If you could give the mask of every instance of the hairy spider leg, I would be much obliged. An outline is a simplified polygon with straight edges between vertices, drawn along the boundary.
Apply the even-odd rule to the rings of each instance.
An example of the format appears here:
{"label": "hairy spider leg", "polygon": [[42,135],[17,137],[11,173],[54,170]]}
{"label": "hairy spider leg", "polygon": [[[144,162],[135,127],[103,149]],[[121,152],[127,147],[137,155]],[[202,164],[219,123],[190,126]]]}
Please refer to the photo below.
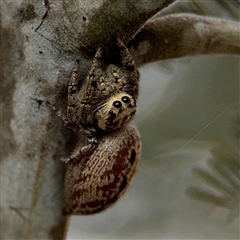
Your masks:
{"label": "hairy spider leg", "polygon": [[77,133],[78,131],[77,127],[74,128],[72,123],[68,121],[66,117],[55,107],[56,106],[52,104],[48,101],[46,101],[47,105],[52,109],[50,110],[53,110],[59,118],[60,118],[64,125],[65,126],[69,128],[73,131]]}
{"label": "hairy spider leg", "polygon": [[96,149],[97,145],[97,143],[96,139],[91,138],[93,139],[88,139],[89,143],[85,146],[80,149],[80,150],[69,157],[67,158],[61,158],[60,160],[65,163],[78,162],[85,156],[86,156]]}
{"label": "hairy spider leg", "polygon": [[139,78],[139,74],[136,68],[134,59],[125,45],[120,39],[117,39],[117,44],[121,52],[120,51],[121,57],[121,63],[124,68],[128,71],[128,77],[131,81],[131,85],[129,86],[128,93],[136,98],[138,95],[138,88]]}
{"label": "hairy spider leg", "polygon": [[95,89],[97,84],[94,84],[98,82],[100,77],[99,72],[100,64],[100,60],[102,56],[103,51],[101,47],[100,46],[97,50],[93,60],[93,62],[87,78],[86,84],[83,86],[82,91],[86,92],[85,93],[83,99],[82,97],[82,102],[87,103],[92,99]]}
{"label": "hairy spider leg", "polygon": [[[80,128],[79,127],[79,126],[74,123],[70,121],[68,121],[68,119],[55,107],[56,106],[52,104],[48,101],[46,101],[47,105],[56,113],[56,115],[60,118],[64,125],[65,126],[76,133],[84,135],[86,135],[86,131]],[[94,138],[89,138],[92,139],[96,139]],[[87,135],[89,135],[88,133]]]}
{"label": "hairy spider leg", "polygon": [[[70,157],[65,159],[63,157],[63,159],[61,158],[60,160],[66,163],[70,162],[73,160],[82,158],[82,157],[87,155],[93,151],[97,146],[97,141],[95,137],[90,137],[92,138],[88,138],[88,144],[80,149],[79,151]],[[65,116],[63,116],[61,112],[53,105],[49,102],[47,101],[48,106],[51,108],[62,121],[64,125],[76,133],[81,134],[83,134],[82,129],[79,129],[79,127],[68,121],[67,120]]]}
{"label": "hairy spider leg", "polygon": [[77,61],[76,59],[75,64],[72,71],[71,78],[69,83],[68,92],[68,104],[69,102],[71,106],[72,105],[76,104],[77,100],[76,98],[77,98],[76,94],[78,91],[76,79],[78,71],[79,71],[79,68],[80,64],[78,59]]}
{"label": "hairy spider leg", "polygon": [[73,124],[71,125],[77,126],[78,130],[78,133],[82,134],[88,137],[92,138],[96,131],[94,128],[90,127],[87,128],[82,126],[83,123],[84,125],[84,121],[88,122],[88,116],[84,116],[84,115],[88,109],[88,113],[89,111],[90,105],[88,104],[91,100],[91,96],[87,96],[88,98],[87,100],[86,97],[86,91],[87,79],[85,85],[84,84],[80,90],[78,84],[77,74],[79,70],[79,60],[76,60],[71,76],[68,89],[68,100],[67,115],[67,119]]}
{"label": "hairy spider leg", "polygon": [[[80,93],[76,93],[78,100],[74,95],[72,100],[70,95],[69,97],[70,101],[69,100],[69,104],[75,104],[74,109],[70,111],[70,105],[69,108],[69,114],[70,112],[75,110],[76,111],[73,116],[77,116],[79,118],[74,121],[80,121],[82,125],[86,125],[86,127],[92,134],[93,136],[96,132],[96,129],[95,129],[90,126],[91,125],[87,126],[91,121],[92,105],[93,98],[96,97],[95,94],[96,88],[98,84],[98,82],[101,76],[101,73],[99,73],[100,64],[100,59],[102,55],[102,49],[100,46],[97,50],[95,55],[93,61],[92,65],[86,80],[83,85]],[[72,84],[74,89],[75,79],[75,73],[73,70],[73,75],[71,81],[70,80],[70,85]]]}

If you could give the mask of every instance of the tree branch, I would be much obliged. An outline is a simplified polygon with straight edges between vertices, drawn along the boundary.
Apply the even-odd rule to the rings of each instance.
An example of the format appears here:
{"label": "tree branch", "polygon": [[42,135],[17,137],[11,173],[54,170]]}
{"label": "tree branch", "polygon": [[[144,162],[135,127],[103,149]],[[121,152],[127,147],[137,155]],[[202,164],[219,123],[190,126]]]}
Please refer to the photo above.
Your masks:
{"label": "tree branch", "polygon": [[240,54],[239,23],[234,21],[220,20],[220,19],[204,17],[186,14],[177,14],[155,19],[149,21],[129,43],[130,52],[131,52],[136,62],[137,66],[140,66],[147,63],[159,60],[183,57],[204,54]]}
{"label": "tree branch", "polygon": [[[123,42],[127,43],[145,23],[150,18],[158,12],[176,0],[153,0],[149,1],[129,0],[116,0],[114,1],[107,1],[91,3],[91,11],[89,11],[89,4],[82,5],[84,4],[80,1],[63,1],[62,8],[49,5],[49,10],[47,16],[42,23],[40,27],[38,27],[37,32],[44,35],[64,52],[74,52],[78,51],[88,53],[94,51],[99,44],[109,44],[113,36],[119,37]],[[55,20],[61,18],[60,22]],[[47,36],[45,35],[47,31]]]}

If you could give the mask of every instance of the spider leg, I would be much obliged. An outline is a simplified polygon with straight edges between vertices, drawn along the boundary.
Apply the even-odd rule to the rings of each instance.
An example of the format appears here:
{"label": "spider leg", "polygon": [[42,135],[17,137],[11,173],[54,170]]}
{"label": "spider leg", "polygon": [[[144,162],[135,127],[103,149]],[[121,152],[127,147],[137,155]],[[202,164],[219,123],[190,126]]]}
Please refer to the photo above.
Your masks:
{"label": "spider leg", "polygon": [[68,158],[61,158],[60,160],[65,163],[67,164],[70,163],[78,163],[84,157],[88,155],[93,151],[95,150],[97,146],[97,142],[96,138],[91,138],[87,141],[90,142],[79,150],[79,151],[72,155]]}
{"label": "spider leg", "polygon": [[138,93],[139,74],[136,67],[135,62],[131,54],[128,49],[123,42],[119,39],[117,39],[117,46],[119,47],[121,56],[121,61],[122,67],[126,69],[128,71],[129,87],[128,92],[135,97],[137,97]]}
{"label": "spider leg", "polygon": [[120,50],[122,60],[121,61],[123,67],[127,68],[127,70],[132,71],[135,75],[137,71],[136,69],[135,62],[131,54],[128,49],[123,42],[119,39],[117,39],[117,45]]}
{"label": "spider leg", "polygon": [[96,52],[94,57],[92,66],[90,71],[89,74],[90,76],[93,72],[94,73],[95,70],[99,68],[99,60],[101,59],[103,52],[102,47],[98,47],[97,51]]}
{"label": "spider leg", "polygon": [[95,133],[97,131],[93,128],[85,129],[81,127],[77,124],[73,122],[67,120],[67,119],[54,105],[47,101],[47,105],[53,110],[62,121],[64,125],[65,126],[74,132],[80,134],[80,135],[84,135],[92,138],[89,139],[94,139],[96,138],[92,137]]}
{"label": "spider leg", "polygon": [[69,118],[73,122],[77,122],[76,116],[79,116],[79,118],[84,119],[81,114],[87,112],[87,109],[92,102],[93,97],[95,91],[98,84],[99,79],[102,75],[102,71],[99,71],[100,67],[100,59],[102,56],[103,51],[101,47],[100,46],[97,50],[93,59],[93,62],[90,70],[86,79],[81,87],[81,91],[79,93],[79,89],[77,76],[79,69],[80,65],[78,59],[75,63],[71,76],[68,89],[68,107],[67,114]]}
{"label": "spider leg", "polygon": [[77,101],[77,95],[78,91],[77,82],[77,74],[79,70],[79,60],[76,60],[73,69],[70,80],[68,90],[68,103],[71,105],[75,105]]}
{"label": "spider leg", "polygon": [[88,102],[93,95],[93,93],[95,89],[95,85],[98,85],[93,83],[97,83],[102,75],[102,72],[98,70],[101,69],[100,66],[100,60],[102,56],[103,52],[102,48],[100,46],[97,50],[93,60],[93,63],[88,75],[85,87],[86,94],[84,94],[85,98],[84,98],[83,102]]}
{"label": "spider leg", "polygon": [[55,105],[52,104],[48,101],[46,101],[46,103],[51,109],[52,110],[56,113],[56,114],[62,121],[64,125],[68,127],[70,123],[69,123],[64,115],[57,109]]}
{"label": "spider leg", "polygon": [[[93,82],[97,82],[99,75],[99,67],[100,61],[99,61],[102,56],[102,49],[100,46],[97,50],[95,55],[93,61],[91,68],[87,77],[86,84],[82,87],[81,92],[85,92],[84,96],[83,94],[81,95],[86,97],[81,98],[82,103],[83,102],[88,102],[88,100],[92,98],[93,89]],[[71,76],[68,89],[68,101],[70,106],[75,106],[77,102],[78,104],[79,102],[79,95],[78,88],[77,84],[78,84],[77,78],[77,74],[79,70],[79,64],[80,66],[79,60],[76,60]]]}
{"label": "spider leg", "polygon": [[[77,97],[71,93],[72,95],[68,97],[70,98],[68,107],[69,111],[68,111],[70,118],[72,118],[74,122],[76,121],[75,117],[78,116],[79,121],[83,124],[81,125],[86,125],[91,121],[93,109],[92,108],[94,104],[94,101],[97,101],[96,93],[96,89],[98,89],[99,80],[102,76],[102,72],[100,66],[100,59],[102,56],[102,49],[103,48],[99,47],[96,52],[95,56],[94,56],[92,65],[88,75],[81,89],[81,91],[77,96],[78,99],[71,99]],[[74,71],[73,74],[72,78],[74,79]],[[72,84],[75,81],[71,80]],[[71,106],[70,104],[75,104]]]}
{"label": "spider leg", "polygon": [[79,127],[75,124],[71,123],[73,122],[68,121],[66,117],[55,107],[56,106],[52,104],[48,101],[46,101],[47,105],[51,108],[61,120],[66,127],[77,133],[79,132]]}
{"label": "spider leg", "polygon": [[85,88],[87,94],[85,94],[85,100],[92,98],[93,92],[97,84],[97,83],[102,75],[102,73],[100,70],[100,60],[102,56],[103,52],[102,48],[100,46],[97,50],[95,55],[93,61],[91,68],[88,75],[86,83]]}

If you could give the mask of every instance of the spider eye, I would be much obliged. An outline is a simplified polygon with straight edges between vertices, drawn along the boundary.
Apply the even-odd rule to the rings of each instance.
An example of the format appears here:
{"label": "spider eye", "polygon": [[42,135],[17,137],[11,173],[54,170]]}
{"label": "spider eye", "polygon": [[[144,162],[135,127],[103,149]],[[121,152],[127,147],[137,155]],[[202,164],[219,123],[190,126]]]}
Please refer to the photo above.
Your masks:
{"label": "spider eye", "polygon": [[122,104],[120,101],[114,101],[113,104],[114,107],[117,108],[121,108]]}
{"label": "spider eye", "polygon": [[113,111],[111,110],[108,112],[111,116],[113,113]]}
{"label": "spider eye", "polygon": [[128,96],[124,96],[120,99],[125,103],[129,103],[130,102],[130,98]]}

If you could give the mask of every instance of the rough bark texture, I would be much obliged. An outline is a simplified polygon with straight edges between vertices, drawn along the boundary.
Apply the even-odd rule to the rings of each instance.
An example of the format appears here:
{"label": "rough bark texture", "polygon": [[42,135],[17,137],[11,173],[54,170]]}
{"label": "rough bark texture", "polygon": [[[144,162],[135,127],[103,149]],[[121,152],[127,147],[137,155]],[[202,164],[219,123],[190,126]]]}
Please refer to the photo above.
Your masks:
{"label": "rough bark texture", "polygon": [[37,32],[53,42],[55,46],[62,52],[69,53],[73,53],[77,51],[82,53],[86,52],[87,56],[91,51],[93,54],[99,44],[109,44],[113,36],[119,37],[123,42],[127,43],[145,23],[150,18],[162,9],[175,1],[173,0],[167,0],[135,1],[137,0],[99,1],[96,0],[89,3],[82,1],[69,1],[65,0],[61,3],[50,1],[46,7],[46,11],[42,23],[37,28]]}

